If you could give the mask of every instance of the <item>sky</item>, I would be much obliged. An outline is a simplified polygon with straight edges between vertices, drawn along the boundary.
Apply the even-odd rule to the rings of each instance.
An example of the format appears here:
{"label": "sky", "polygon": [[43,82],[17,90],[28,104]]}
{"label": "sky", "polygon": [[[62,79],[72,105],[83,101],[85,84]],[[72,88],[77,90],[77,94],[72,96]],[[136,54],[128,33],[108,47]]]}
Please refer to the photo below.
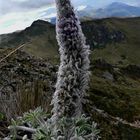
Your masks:
{"label": "sky", "polygon": [[[33,21],[37,20],[38,19],[42,19],[46,20],[52,17],[55,17],[56,14],[54,0],[0,0],[0,34],[8,33],[23,29],[31,25]],[[86,5],[91,5],[95,8],[100,8],[112,3],[113,2],[121,2],[132,5],[140,6],[140,0],[72,0],[72,2],[74,5],[76,10],[82,10],[85,6]]]}

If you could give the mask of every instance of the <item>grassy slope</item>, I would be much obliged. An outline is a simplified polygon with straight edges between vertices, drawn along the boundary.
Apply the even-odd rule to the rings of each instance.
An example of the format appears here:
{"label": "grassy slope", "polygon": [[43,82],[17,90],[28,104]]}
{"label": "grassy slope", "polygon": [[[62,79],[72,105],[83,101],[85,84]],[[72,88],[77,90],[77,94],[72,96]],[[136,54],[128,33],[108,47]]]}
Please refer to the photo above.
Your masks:
{"label": "grassy slope", "polygon": [[[135,18],[133,19],[107,19],[103,21],[103,24],[107,26],[111,29],[118,29],[124,33],[126,37],[126,38],[123,42],[115,44],[108,44],[107,47],[100,49],[96,49],[93,54],[93,59],[100,58],[106,59],[107,61],[111,63],[116,64],[120,61],[122,61],[124,65],[125,64],[140,64],[140,18]],[[124,60],[122,60],[121,56],[124,55],[126,56],[126,59]]]}
{"label": "grassy slope", "polygon": [[[99,70],[94,70],[93,68],[93,75],[91,80],[90,91],[90,98],[92,101],[92,105],[87,108],[91,108],[93,104],[98,108],[103,110],[111,115],[124,119],[130,122],[134,122],[136,120],[140,118],[140,101],[139,103],[140,95],[140,79],[135,79],[127,75],[123,74],[120,75],[115,82],[110,81],[102,78],[98,76]],[[140,18],[137,18],[133,19],[108,19],[102,22],[111,29],[117,28],[118,29],[124,32],[126,36],[126,40],[120,43],[113,44],[109,44],[104,48],[99,49],[95,49],[91,56],[92,61],[98,58],[102,58],[109,62],[110,63],[115,64],[119,64],[119,61],[122,61],[123,66],[129,64],[140,64]],[[104,119],[99,115],[96,113],[92,113],[93,117],[102,127],[103,128],[102,139],[109,140],[131,140],[131,139],[135,140],[139,140],[140,138],[140,130],[127,126],[129,125],[124,125],[120,124],[117,126],[111,124],[108,120],[109,119]],[[122,55],[126,57],[124,60],[121,56],[123,56]]]}
{"label": "grassy slope", "polygon": [[[124,33],[126,37],[124,41],[117,43],[110,43],[106,45],[107,46],[99,49],[95,49],[91,56],[92,56],[93,61],[95,59],[102,58],[109,62],[110,63],[115,64],[123,63],[124,65],[129,64],[140,64],[140,52],[140,46],[139,48],[140,40],[139,38],[140,34],[140,27],[139,29],[140,23],[140,18],[128,19],[120,19],[114,18],[110,19],[107,19],[91,21],[87,21],[82,23],[83,26],[87,26],[90,30],[94,26],[104,26],[108,28],[110,30],[119,30]],[[53,28],[51,29],[42,36],[38,36],[35,38],[31,38],[32,44],[25,48],[29,51],[29,52],[40,57],[52,59],[52,57],[57,58],[59,57],[58,52],[58,48],[55,37],[55,32]],[[91,40],[91,34],[87,30],[83,28],[84,32],[86,36],[87,40]],[[125,59],[122,58],[122,56],[125,56]],[[92,48],[92,43],[91,46]],[[48,48],[49,46],[49,50]]]}
{"label": "grassy slope", "polygon": [[94,111],[91,111],[93,107],[94,106],[95,106],[99,109],[103,110],[110,115],[114,117],[118,117],[129,122],[134,122],[140,118],[140,101],[139,103],[140,95],[140,78],[136,79],[133,78],[127,75],[119,74],[117,74],[114,70],[114,75],[118,75],[117,76],[113,82],[107,79],[104,79],[102,76],[104,72],[104,71],[108,71],[110,70],[103,70],[94,68],[93,70],[92,68],[92,78],[91,78],[89,94],[90,95],[89,99],[91,104],[87,104],[86,111],[87,112],[91,115],[96,122],[98,122],[102,130],[102,140],[139,140],[140,138],[140,129],[138,129],[128,126],[130,125],[125,125],[121,124],[115,125],[112,123],[110,118],[105,118]]}
{"label": "grassy slope", "polygon": [[[93,70],[93,75],[91,80],[90,93],[90,98],[97,107],[103,110],[111,115],[124,119],[130,122],[134,122],[136,120],[140,118],[140,101],[139,103],[140,95],[140,79],[135,79],[126,75],[121,74],[118,78],[118,80],[114,82],[109,81],[97,76],[97,71],[100,72],[97,70]],[[111,30],[115,28],[120,30],[124,32],[126,36],[126,38],[123,42],[114,44],[109,44],[104,48],[94,50],[94,51],[91,55],[91,57],[92,61],[98,58],[102,58],[109,62],[110,63],[115,64],[119,64],[119,61],[122,61],[123,66],[129,64],[140,64],[140,18],[136,18],[132,19],[107,19],[103,21],[104,25],[108,26]],[[101,125],[103,129],[102,138],[106,140],[118,140],[116,139],[123,140],[139,140],[140,138],[140,130],[127,126],[129,125],[124,125],[120,124],[117,126],[111,124],[107,119],[103,119],[101,116],[96,113],[92,113],[93,117]],[[125,56],[125,60],[121,56]],[[90,108],[92,107],[87,106]]]}

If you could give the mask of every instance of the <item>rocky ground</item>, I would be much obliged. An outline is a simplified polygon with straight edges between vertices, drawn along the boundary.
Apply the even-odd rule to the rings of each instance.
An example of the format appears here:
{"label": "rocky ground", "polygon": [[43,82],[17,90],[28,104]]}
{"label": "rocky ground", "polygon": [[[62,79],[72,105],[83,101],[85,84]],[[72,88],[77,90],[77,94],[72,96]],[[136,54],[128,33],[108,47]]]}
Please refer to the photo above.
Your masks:
{"label": "rocky ground", "polygon": [[[48,62],[42,59],[36,58],[28,54],[23,51],[17,51],[16,53],[7,59],[2,62],[1,61],[0,70],[0,104],[1,104],[0,108],[1,112],[5,113],[7,118],[15,117],[16,115],[26,111],[30,108],[34,108],[40,105],[46,107],[48,103],[49,105],[51,98],[50,100],[51,95],[53,92],[53,87],[54,83],[56,80],[56,76],[57,66],[54,66]],[[9,51],[11,50],[7,50],[5,53]]]}
{"label": "rocky ground", "polygon": [[[116,65],[112,65],[101,59],[91,61],[91,67],[92,77],[91,77],[88,101],[84,106],[85,112],[89,115],[98,123],[101,130],[101,135],[103,140],[140,140],[140,128],[139,124],[140,116],[140,106],[139,102],[140,94],[140,67],[136,65],[129,65],[125,67],[120,66]],[[20,50],[14,54],[7,59],[2,62],[0,68],[0,93],[1,97],[0,104],[1,104],[0,109],[2,114],[10,120],[10,119],[22,114],[24,112],[34,108],[38,106],[42,106],[46,111],[50,112],[51,107],[50,104],[51,98],[54,91],[54,87],[56,80],[56,74],[58,67],[57,65],[51,64],[51,62],[30,55],[24,51]],[[0,123],[1,124],[0,131],[0,137],[2,137],[9,132],[7,129],[7,121],[1,120]],[[1,53],[1,56],[12,50],[8,49]]]}

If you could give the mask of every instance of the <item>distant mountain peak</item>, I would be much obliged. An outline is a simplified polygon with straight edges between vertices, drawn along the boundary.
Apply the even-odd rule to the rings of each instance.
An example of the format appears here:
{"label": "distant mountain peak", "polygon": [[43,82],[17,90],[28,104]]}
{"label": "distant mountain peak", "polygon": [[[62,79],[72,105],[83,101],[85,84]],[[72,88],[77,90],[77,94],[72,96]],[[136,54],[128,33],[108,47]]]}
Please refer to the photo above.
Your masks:
{"label": "distant mountain peak", "polygon": [[50,22],[38,19],[39,20],[34,21],[31,26],[35,26],[38,25],[36,26],[40,25],[38,26],[47,25],[52,25]]}
{"label": "distant mountain peak", "polygon": [[128,5],[126,3],[120,2],[114,2],[109,5]]}
{"label": "distant mountain peak", "polygon": [[128,6],[126,7],[130,6],[132,6],[122,2],[114,2],[112,3],[111,4],[106,7],[108,8],[112,8],[121,7],[125,7]]}

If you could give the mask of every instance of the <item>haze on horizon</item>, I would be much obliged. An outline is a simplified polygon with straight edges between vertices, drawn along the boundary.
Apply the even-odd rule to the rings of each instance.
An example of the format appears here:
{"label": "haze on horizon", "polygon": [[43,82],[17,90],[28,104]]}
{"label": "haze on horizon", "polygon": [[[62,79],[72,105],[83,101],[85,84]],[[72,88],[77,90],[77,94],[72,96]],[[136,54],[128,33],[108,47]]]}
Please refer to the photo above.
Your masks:
{"label": "haze on horizon", "polygon": [[[21,30],[31,25],[31,24],[34,20],[41,19],[47,19],[53,17],[55,17],[56,14],[54,0],[12,0],[0,0],[0,34],[8,33],[13,32],[17,30]],[[138,0],[91,0],[72,0],[72,2],[75,6],[77,10],[82,10],[83,7],[89,5],[96,9],[99,8],[101,8],[110,4],[113,2],[122,2],[127,4],[136,6],[140,6],[140,1]]]}

